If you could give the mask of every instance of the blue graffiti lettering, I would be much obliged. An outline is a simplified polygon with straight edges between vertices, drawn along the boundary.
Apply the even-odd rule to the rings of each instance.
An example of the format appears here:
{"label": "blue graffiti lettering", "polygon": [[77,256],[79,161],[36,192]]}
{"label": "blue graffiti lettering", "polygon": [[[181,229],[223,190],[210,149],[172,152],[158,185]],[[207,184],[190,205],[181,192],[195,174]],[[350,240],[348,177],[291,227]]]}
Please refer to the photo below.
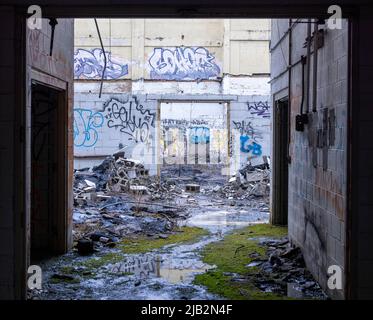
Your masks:
{"label": "blue graffiti lettering", "polygon": [[206,144],[210,143],[210,129],[206,127],[193,127],[191,128],[190,129],[190,139],[191,143],[198,144]]}
{"label": "blue graffiti lettering", "polygon": [[250,145],[249,143],[250,137],[246,135],[242,136],[240,136],[240,151],[246,153],[252,152],[253,155],[260,156],[262,153],[262,146],[259,144],[253,141]]}
{"label": "blue graffiti lettering", "polygon": [[149,62],[151,69],[150,75],[152,79],[178,80],[187,79],[195,80],[200,79],[208,79],[219,76],[220,72],[220,67],[215,63],[215,58],[206,48],[200,47],[193,48],[193,47],[178,47],[174,48],[155,48],[152,55],[149,60]]}
{"label": "blue graffiti lettering", "polygon": [[[77,79],[99,79],[102,77],[102,73],[104,66],[104,55],[102,49],[96,48],[92,50],[78,49],[77,50],[74,55],[74,77]],[[128,74],[128,64],[121,64],[113,61],[110,52],[105,51],[107,59],[107,63],[104,76],[104,79],[117,79],[122,77]]]}
{"label": "blue graffiti lettering", "polygon": [[104,118],[101,112],[94,112],[90,110],[86,109],[74,109],[74,145],[77,147],[91,147],[95,145],[98,139],[98,133],[96,129],[101,127],[104,122]]}

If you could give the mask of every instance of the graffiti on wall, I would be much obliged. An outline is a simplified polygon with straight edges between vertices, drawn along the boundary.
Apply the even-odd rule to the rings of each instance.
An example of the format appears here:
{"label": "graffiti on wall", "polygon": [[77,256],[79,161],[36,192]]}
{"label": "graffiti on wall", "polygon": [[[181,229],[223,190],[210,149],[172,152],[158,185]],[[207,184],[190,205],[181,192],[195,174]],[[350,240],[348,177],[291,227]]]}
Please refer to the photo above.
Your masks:
{"label": "graffiti on wall", "polygon": [[262,146],[255,140],[257,139],[256,132],[250,122],[243,120],[241,121],[232,121],[235,130],[239,131],[240,135],[240,151],[244,153],[251,153],[256,156],[260,156],[262,153]]}
{"label": "graffiti on wall", "polygon": [[252,125],[252,123],[244,120],[240,121],[232,121],[233,123],[234,129],[235,129],[239,131],[241,135],[248,135],[253,137],[255,133],[255,131]]}
{"label": "graffiti on wall", "polygon": [[74,109],[74,145],[77,147],[91,147],[95,145],[98,139],[99,135],[97,129],[101,127],[104,122],[104,118],[101,112],[95,112],[91,110],[87,109],[83,109],[77,108],[79,109]]}
{"label": "graffiti on wall", "polygon": [[190,130],[190,142],[194,144],[206,144],[210,143],[210,129],[207,127],[192,127]]}
{"label": "graffiti on wall", "polygon": [[119,129],[119,131],[129,136],[129,140],[133,140],[135,143],[142,142],[149,142],[151,128],[155,128],[156,113],[152,112],[141,104],[135,96],[132,96],[127,102],[123,102],[115,98],[112,98],[104,104],[104,108],[103,112],[104,116],[107,120],[107,127],[112,128]]}
{"label": "graffiti on wall", "polygon": [[162,122],[162,127],[167,129],[172,128],[184,128],[182,129],[190,128],[194,126],[205,126],[209,124],[208,121],[201,119],[193,119],[189,121],[190,120],[182,119],[163,119]]}
{"label": "graffiti on wall", "polygon": [[[74,55],[74,77],[77,79],[101,79],[104,66],[104,55],[102,49],[96,48],[91,50],[81,49],[77,49]],[[104,79],[117,79],[122,77],[128,74],[128,64],[122,64],[113,60],[110,52],[105,51],[107,59],[106,69],[105,70]]]}
{"label": "graffiti on wall", "polygon": [[259,144],[253,141],[251,143],[250,139],[251,140],[249,136],[245,135],[244,136],[240,136],[240,151],[244,153],[251,153],[256,156],[260,156],[262,153],[262,146]]}
{"label": "graffiti on wall", "polygon": [[246,105],[248,105],[248,110],[252,115],[256,115],[260,116],[264,118],[270,118],[270,107],[267,101],[264,102],[260,101],[258,102],[250,102]]}
{"label": "graffiti on wall", "polygon": [[220,68],[215,61],[215,56],[210,53],[206,48],[200,47],[178,47],[174,48],[154,48],[153,53],[149,59],[150,69],[151,67],[150,76],[152,79],[173,80],[182,80],[188,79],[192,80],[203,79],[208,79],[219,76],[220,72]]}

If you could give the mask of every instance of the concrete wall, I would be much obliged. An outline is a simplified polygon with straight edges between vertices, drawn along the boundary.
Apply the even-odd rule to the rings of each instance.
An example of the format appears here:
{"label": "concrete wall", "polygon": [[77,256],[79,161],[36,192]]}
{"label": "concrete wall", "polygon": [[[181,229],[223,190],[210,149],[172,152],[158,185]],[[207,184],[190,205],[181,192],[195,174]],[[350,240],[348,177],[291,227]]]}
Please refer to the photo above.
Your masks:
{"label": "concrete wall", "polygon": [[[269,74],[269,58],[268,43],[270,35],[270,24],[269,19],[166,19],[97,19],[105,50],[109,54],[108,64],[107,79],[151,79],[176,80],[217,79],[228,73],[236,75]],[[99,79],[101,75],[100,68],[103,64],[103,55],[95,25],[93,19],[76,19],[75,24],[75,79]]]}
{"label": "concrete wall", "polygon": [[[237,144],[235,171],[238,163],[245,163],[249,157],[255,162],[260,161],[262,155],[269,155],[270,103],[269,98],[269,40],[270,28],[268,19],[247,20],[243,19],[177,19],[99,19],[98,23],[105,48],[108,54],[108,68],[103,86],[103,96],[98,100],[99,84],[103,63],[103,57],[94,22],[90,19],[77,19],[75,23],[75,83],[74,87],[75,95],[74,113],[75,117],[75,168],[90,166],[97,163],[120,147],[127,145],[127,156],[133,157],[139,140],[133,137],[133,130],[142,125],[150,132],[146,134],[148,156],[157,163],[160,150],[158,143],[159,138],[157,129],[161,126],[152,121],[159,118],[159,106],[162,101],[186,102],[190,101],[207,102],[212,101],[224,103],[231,101],[236,102],[229,107],[231,120],[230,128],[235,130],[233,143]],[[121,111],[108,112],[111,98],[116,98],[115,107],[119,102]],[[131,109],[128,100],[141,102],[142,110]],[[250,130],[250,137],[244,138],[241,149],[240,136],[245,136]],[[156,166],[150,165],[151,173],[155,173]],[[128,118],[130,113],[135,116],[135,120]],[[151,119],[143,123],[144,116]]]}
{"label": "concrete wall", "polygon": [[[246,96],[213,94],[134,94],[130,92],[118,94],[119,93],[105,93],[98,99],[98,93],[75,93],[74,110],[74,148],[75,162],[74,166],[78,169],[98,164],[107,156],[124,147],[127,157],[141,159],[152,174],[157,174],[157,164],[164,163],[160,158],[163,146],[158,145],[162,138],[161,131],[162,125],[160,116],[161,104],[166,101],[173,103],[184,104],[194,102],[201,106],[207,103],[219,103],[228,104],[229,115],[225,120],[230,119],[230,125],[225,124],[221,131],[232,129],[224,134],[230,133],[232,137],[231,144],[231,173],[235,172],[249,160],[254,164],[261,163],[264,155],[270,156],[270,100],[269,95],[250,95]],[[169,115],[168,119],[180,119],[181,115]]]}
{"label": "concrete wall", "polygon": [[[317,96],[316,111],[312,113],[312,74],[313,56],[311,54],[310,101],[309,123],[303,132],[295,131],[295,116],[300,113],[302,73],[300,59],[301,55],[306,55],[306,49],[303,45],[307,34],[307,24],[295,24],[292,29],[291,38],[291,62],[288,62],[289,32],[280,44],[276,45],[281,37],[286,31],[289,24],[288,20],[272,20],[272,30],[279,30],[272,34],[271,46],[275,48],[272,52],[272,81],[271,85],[274,101],[281,90],[288,90],[288,75],[285,68],[288,64],[295,64],[291,70],[290,98],[291,110],[290,153],[291,161],[289,168],[289,235],[292,241],[302,248],[305,256],[306,263],[313,274],[322,286],[333,298],[344,298],[344,290],[327,290],[327,272],[328,266],[337,265],[343,269],[343,284],[345,284],[346,225],[347,173],[347,111],[348,84],[347,80],[348,68],[348,24],[344,19],[342,30],[325,30],[325,37],[323,46],[318,50],[317,84]],[[307,88],[307,80],[304,87]]]}
{"label": "concrete wall", "polygon": [[[75,157],[77,165],[82,167],[102,161],[103,158],[126,146],[126,156],[131,158],[142,159],[152,175],[156,173],[157,155],[156,143],[158,134],[157,117],[157,102],[147,100],[146,95],[118,94],[105,94],[99,99],[97,94],[76,94],[74,104],[74,139]],[[87,159],[96,160],[92,162],[86,162]]]}

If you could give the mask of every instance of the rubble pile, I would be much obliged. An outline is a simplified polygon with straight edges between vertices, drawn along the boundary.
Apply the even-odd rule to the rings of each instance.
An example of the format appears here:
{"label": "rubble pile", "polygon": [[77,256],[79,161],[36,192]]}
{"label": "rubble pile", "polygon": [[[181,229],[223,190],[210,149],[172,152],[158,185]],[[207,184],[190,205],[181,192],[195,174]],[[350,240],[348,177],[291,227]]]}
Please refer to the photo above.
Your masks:
{"label": "rubble pile", "polygon": [[156,204],[153,200],[170,200],[176,195],[182,193],[182,188],[178,187],[173,180],[162,182],[160,178],[155,176],[149,176],[149,172],[139,160],[125,158],[121,155],[116,154],[108,157],[98,166],[76,170],[74,174],[74,205],[73,218],[74,224],[73,237],[77,244],[79,254],[90,254],[99,247],[106,246],[112,247],[119,238],[135,235],[140,233],[152,237],[163,237],[174,229],[176,219],[186,219],[182,207],[175,207],[164,204],[160,201]]}
{"label": "rubble pile", "polygon": [[286,237],[276,240],[261,240],[259,243],[267,248],[267,255],[268,259],[262,260],[258,253],[256,258],[256,253],[252,253],[254,260],[246,267],[256,267],[259,271],[250,276],[257,287],[263,291],[276,293],[294,298],[313,298],[326,299],[327,297],[306,267],[300,248],[290,244],[288,238]]}
{"label": "rubble pile", "polygon": [[153,176],[149,176],[149,170],[144,168],[144,166],[139,160],[109,156],[100,165],[93,167],[91,171],[87,168],[75,171],[74,178],[75,176],[74,188],[75,202],[82,205],[86,205],[91,200],[95,201],[97,197],[102,199],[106,197],[108,193],[132,193],[138,195],[149,195],[152,200],[170,200],[176,195],[181,193],[182,189],[177,186],[174,180],[170,179],[162,182],[159,177]]}
{"label": "rubble pile", "polygon": [[[221,176],[219,168],[212,167],[210,171],[204,172],[192,166],[185,167],[170,167],[166,169],[167,174],[159,176],[149,176],[149,172],[139,160],[126,158],[123,152],[117,152],[96,166],[74,171],[74,210],[73,214],[74,228],[74,240],[78,243],[77,248],[82,252],[90,252],[92,248],[91,241],[102,246],[114,246],[116,241],[120,238],[135,235],[140,233],[149,236],[162,236],[170,232],[180,219],[185,220],[190,213],[187,208],[198,208],[200,204],[199,200],[211,195],[221,198],[222,203],[226,200],[230,201],[230,206],[236,205],[236,199],[249,199],[259,196],[262,202],[251,201],[261,206],[258,210],[268,210],[265,202],[269,194],[269,184],[270,174],[268,164],[256,166],[247,165],[225,184],[225,176]],[[184,178],[173,174],[182,172],[188,175]],[[100,237],[94,236],[96,233],[100,233]]]}
{"label": "rubble pile", "polygon": [[152,200],[169,200],[173,199],[176,195],[180,195],[183,191],[181,187],[178,186],[174,180],[170,179],[163,181],[158,177],[154,176],[156,177],[150,177],[148,187],[149,193],[150,191],[150,196]]}
{"label": "rubble pile", "polygon": [[270,172],[268,164],[264,164],[256,166],[252,166],[249,164],[243,168],[234,176],[221,188],[215,187],[212,191],[220,193],[224,197],[230,199],[249,199],[255,197],[269,197],[270,189]]}

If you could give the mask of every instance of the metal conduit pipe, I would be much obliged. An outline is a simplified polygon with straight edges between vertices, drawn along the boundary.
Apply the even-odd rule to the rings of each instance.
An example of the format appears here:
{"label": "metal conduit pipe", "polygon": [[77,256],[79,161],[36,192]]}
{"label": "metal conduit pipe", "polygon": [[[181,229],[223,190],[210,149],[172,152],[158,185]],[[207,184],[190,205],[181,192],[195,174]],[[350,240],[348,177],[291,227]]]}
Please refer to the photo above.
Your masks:
{"label": "metal conduit pipe", "polygon": [[308,19],[307,30],[307,56],[306,60],[307,66],[307,83],[306,104],[306,113],[308,113],[310,108],[309,109],[310,105],[310,59],[311,43],[310,38],[311,40],[311,19]]}
{"label": "metal conduit pipe", "polygon": [[314,25],[314,33],[313,38],[314,36],[313,47],[313,85],[313,92],[312,96],[313,100],[312,107],[312,111],[315,112],[317,111],[317,77],[318,57],[318,24],[316,19],[316,23]]}

